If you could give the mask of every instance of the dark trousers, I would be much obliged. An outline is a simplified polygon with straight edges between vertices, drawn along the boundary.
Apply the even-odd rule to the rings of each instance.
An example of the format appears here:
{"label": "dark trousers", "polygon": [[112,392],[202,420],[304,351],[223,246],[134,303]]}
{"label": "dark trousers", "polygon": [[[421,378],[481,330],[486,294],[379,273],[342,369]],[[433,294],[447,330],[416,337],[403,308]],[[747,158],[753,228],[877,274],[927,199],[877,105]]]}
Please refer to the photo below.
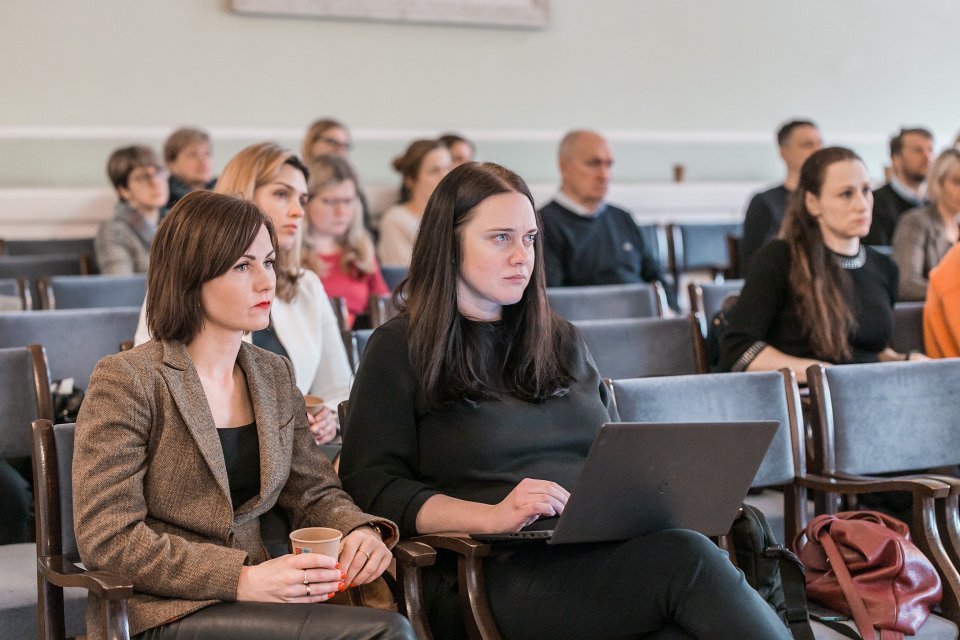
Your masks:
{"label": "dark trousers", "polygon": [[399,614],[374,609],[327,604],[297,604],[238,602],[227,602],[206,607],[175,622],[151,629],[137,636],[138,640],[382,640],[417,640],[408,621]]}
{"label": "dark trousers", "polygon": [[[522,543],[509,545],[485,561],[486,586],[496,625],[507,640],[647,638],[661,640],[697,639],[702,640],[791,640],[789,630],[745,580],[726,555],[704,536],[688,531],[670,530],[619,543],[550,546],[543,543]],[[456,602],[455,585],[451,594],[443,590],[450,577],[428,583],[436,602],[431,604],[431,622],[444,630],[433,629],[437,638],[453,638],[462,635],[462,624],[450,613]]]}
{"label": "dark trousers", "polygon": [[[30,542],[33,538],[34,519],[32,509],[32,496],[30,484],[21,473],[8,460],[0,458],[0,512],[3,516],[0,520],[0,544],[8,544]],[[30,461],[28,457],[24,463],[29,474]],[[22,464],[24,460],[13,460]]]}

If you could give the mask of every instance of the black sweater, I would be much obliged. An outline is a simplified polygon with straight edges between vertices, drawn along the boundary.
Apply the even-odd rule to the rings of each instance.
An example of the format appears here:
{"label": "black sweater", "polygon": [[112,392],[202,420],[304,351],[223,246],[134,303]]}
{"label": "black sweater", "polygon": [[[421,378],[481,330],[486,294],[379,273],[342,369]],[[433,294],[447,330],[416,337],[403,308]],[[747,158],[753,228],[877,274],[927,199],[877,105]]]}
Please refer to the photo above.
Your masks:
{"label": "black sweater", "polygon": [[[801,327],[794,296],[789,284],[790,255],[787,243],[776,238],[760,249],[754,258],[738,301],[729,316],[729,325],[722,339],[720,365],[723,370],[743,370],[764,345],[769,345],[788,355],[803,358],[824,359],[812,350]],[[897,297],[898,269],[889,257],[865,246],[866,260],[861,268],[846,270],[852,285],[852,304],[856,326],[849,340],[854,354],[849,362],[876,362],[879,353],[888,346],[892,333],[892,310]]]}
{"label": "black sweater", "polygon": [[[575,380],[567,395],[536,404],[506,396],[477,403],[460,400],[440,410],[428,411],[419,397],[419,378],[410,368],[406,336],[409,319],[403,315],[379,327],[371,337],[352,389],[340,466],[342,484],[361,508],[397,521],[404,536],[416,534],[416,515],[427,499],[438,493],[479,503],[498,504],[524,477],[552,480],[570,491],[599,429],[615,410],[585,345],[579,340],[570,345],[570,363]],[[490,345],[499,363],[504,344],[503,327],[495,323],[485,325]]]}
{"label": "black sweater", "polygon": [[768,190],[755,194],[748,205],[743,226],[743,236],[740,244],[741,268],[745,274],[749,268],[750,261],[759,249],[769,240],[773,238],[778,234],[784,215],[790,192],[782,184]]}
{"label": "black sweater", "polygon": [[627,211],[608,204],[595,216],[582,216],[564,207],[555,201],[551,201],[540,210],[543,227],[546,275],[548,286],[583,286],[664,281],[664,277],[645,245],[640,231],[631,215]]}
{"label": "black sweater", "polygon": [[869,233],[863,240],[864,244],[875,245],[892,245],[892,240],[895,228],[900,216],[908,210],[921,205],[905,199],[893,189],[889,183],[873,191],[874,201],[872,221]]}

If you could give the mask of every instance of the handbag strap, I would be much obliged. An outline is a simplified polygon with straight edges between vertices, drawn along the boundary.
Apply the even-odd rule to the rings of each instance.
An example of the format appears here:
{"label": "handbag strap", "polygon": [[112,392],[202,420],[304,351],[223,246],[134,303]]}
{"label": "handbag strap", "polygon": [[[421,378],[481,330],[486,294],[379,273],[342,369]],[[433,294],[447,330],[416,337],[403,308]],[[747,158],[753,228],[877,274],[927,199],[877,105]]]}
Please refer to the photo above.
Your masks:
{"label": "handbag strap", "polygon": [[823,531],[820,537],[820,541],[850,609],[857,627],[861,635],[865,639],[876,637],[874,628],[864,603],[857,590],[847,567],[838,549],[829,532]]}

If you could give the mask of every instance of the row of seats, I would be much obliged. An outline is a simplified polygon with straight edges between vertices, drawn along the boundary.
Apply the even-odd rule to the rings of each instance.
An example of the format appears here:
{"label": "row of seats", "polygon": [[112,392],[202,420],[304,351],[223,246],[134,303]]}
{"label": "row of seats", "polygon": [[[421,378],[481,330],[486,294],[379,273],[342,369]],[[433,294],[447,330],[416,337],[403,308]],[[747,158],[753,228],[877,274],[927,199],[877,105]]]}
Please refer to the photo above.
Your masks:
{"label": "row of seats", "polygon": [[22,276],[14,278],[0,278],[0,296],[5,296],[9,303],[0,310],[38,310],[96,308],[126,306],[140,306],[145,298],[146,280],[145,273],[126,276],[74,275],[59,275],[39,276],[31,282]]}
{"label": "row of seats", "polygon": [[[611,381],[611,386],[621,420],[666,422],[779,420],[781,426],[754,480],[754,488],[779,487],[783,492],[773,494],[781,503],[783,517],[773,524],[788,546],[810,517],[807,494],[812,491],[827,497],[822,512],[836,512],[839,496],[852,497],[862,493],[896,490],[910,492],[914,500],[913,539],[937,569],[943,585],[942,615],[931,616],[917,635],[924,638],[956,638],[960,615],[960,521],[956,517],[960,481],[933,476],[921,477],[910,474],[908,470],[960,463],[960,360],[823,367],[816,365],[808,372],[811,388],[813,442],[818,451],[816,466],[807,470],[800,391],[791,372],[720,374]],[[494,640],[500,637],[483,592],[482,558],[492,552],[492,545],[460,536],[430,535],[411,540],[457,553],[466,588],[461,593],[461,605],[475,637]],[[842,637],[814,622],[814,635],[820,639]],[[875,474],[906,474],[898,477],[879,477]],[[401,573],[411,569],[400,562]]]}

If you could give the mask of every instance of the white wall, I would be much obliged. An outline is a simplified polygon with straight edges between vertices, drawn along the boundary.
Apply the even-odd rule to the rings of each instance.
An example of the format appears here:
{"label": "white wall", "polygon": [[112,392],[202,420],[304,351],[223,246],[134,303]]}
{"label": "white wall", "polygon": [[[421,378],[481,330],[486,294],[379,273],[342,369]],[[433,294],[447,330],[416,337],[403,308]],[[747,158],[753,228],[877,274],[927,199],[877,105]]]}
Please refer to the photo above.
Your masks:
{"label": "white wall", "polygon": [[556,137],[568,127],[593,126],[611,134],[618,157],[616,177],[622,182],[668,181],[673,162],[685,162],[689,181],[774,181],[781,173],[771,136],[778,123],[797,114],[819,121],[828,142],[851,144],[863,154],[875,178],[881,176],[886,138],[902,124],[922,123],[935,129],[940,147],[960,129],[960,90],[955,71],[960,4],[949,0],[810,0],[800,3],[777,0],[552,0],[552,26],[539,31],[240,16],[231,12],[226,0],[98,0],[94,2],[4,0],[0,12],[0,187],[45,186],[103,186],[105,158],[112,147],[140,139],[158,145],[169,128],[184,122],[208,127],[216,136],[215,160],[219,168],[241,146],[267,136],[294,147],[309,120],[335,114],[353,126],[357,142],[354,159],[368,184],[395,182],[387,163],[412,136],[456,128],[478,138],[481,156],[509,164],[533,182],[553,182]]}

